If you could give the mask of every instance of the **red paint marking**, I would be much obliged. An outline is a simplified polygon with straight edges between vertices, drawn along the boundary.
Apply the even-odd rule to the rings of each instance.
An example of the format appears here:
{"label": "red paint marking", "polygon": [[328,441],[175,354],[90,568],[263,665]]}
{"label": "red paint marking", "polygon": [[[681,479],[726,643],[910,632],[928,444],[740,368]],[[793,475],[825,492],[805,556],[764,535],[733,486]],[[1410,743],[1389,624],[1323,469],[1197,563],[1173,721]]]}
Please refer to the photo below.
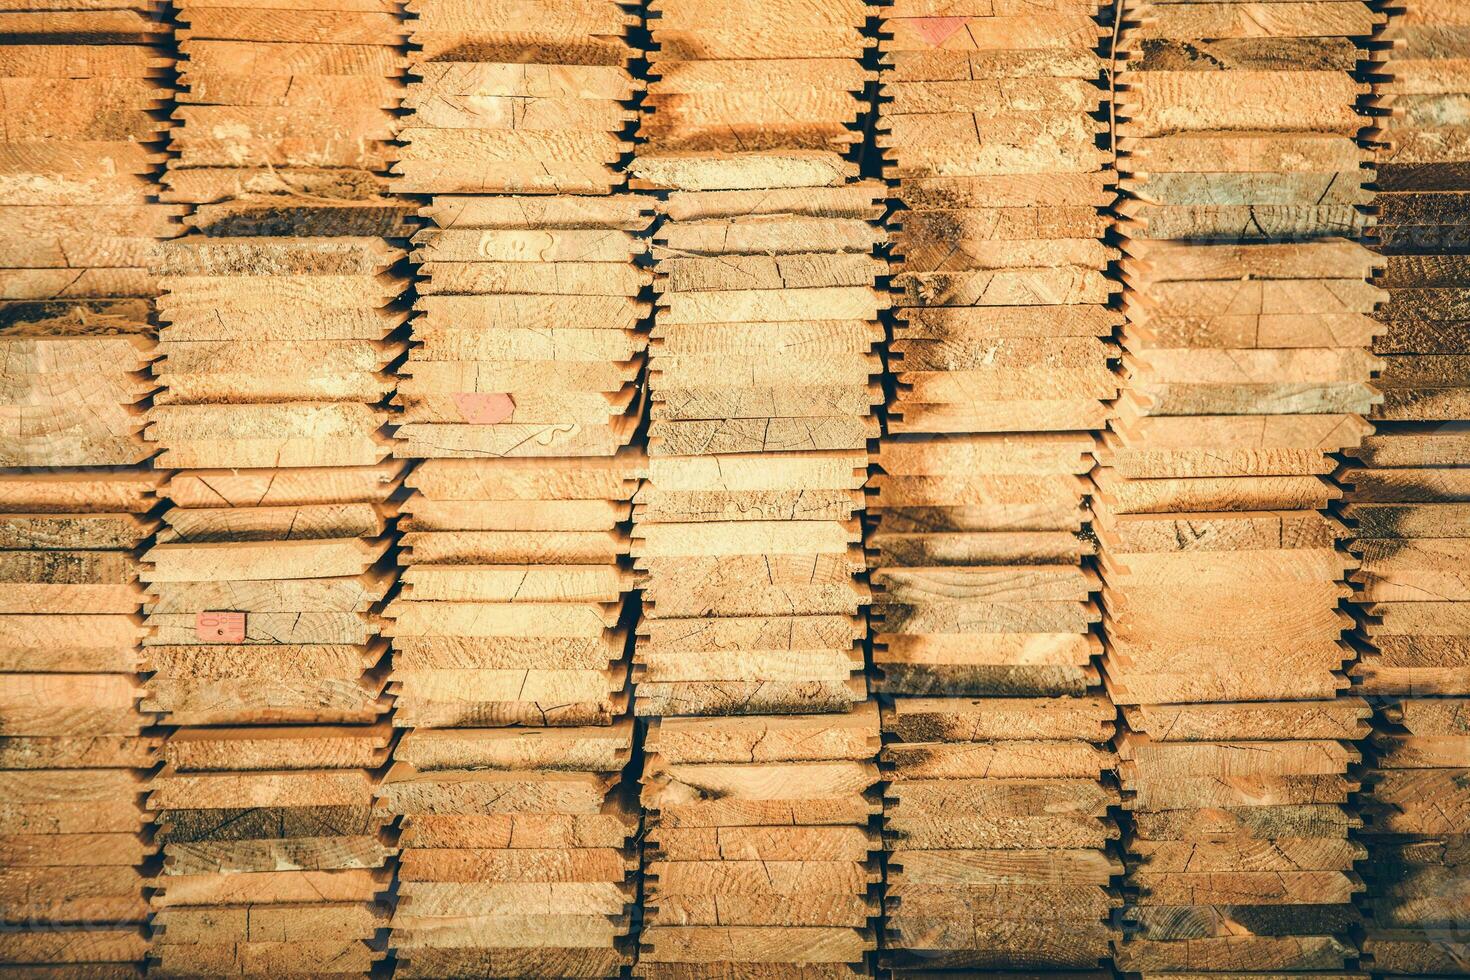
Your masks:
{"label": "red paint marking", "polygon": [[454,402],[464,421],[471,424],[484,425],[493,425],[504,421],[512,415],[516,406],[511,395],[504,393],[457,393],[453,395]]}
{"label": "red paint marking", "polygon": [[937,47],[967,24],[970,18],[961,16],[947,17],[916,18],[916,30],[926,41]]}
{"label": "red paint marking", "polygon": [[244,612],[211,611],[197,613],[195,626],[196,636],[201,642],[242,643],[246,634],[246,616]]}

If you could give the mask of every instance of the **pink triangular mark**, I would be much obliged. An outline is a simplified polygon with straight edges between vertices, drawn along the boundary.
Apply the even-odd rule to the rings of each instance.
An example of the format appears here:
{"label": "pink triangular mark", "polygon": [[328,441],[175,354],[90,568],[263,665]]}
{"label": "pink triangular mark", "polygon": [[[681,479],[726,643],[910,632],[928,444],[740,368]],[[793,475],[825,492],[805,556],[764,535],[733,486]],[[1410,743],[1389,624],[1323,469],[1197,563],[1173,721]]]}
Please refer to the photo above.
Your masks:
{"label": "pink triangular mark", "polygon": [[916,18],[915,28],[920,35],[931,44],[937,47],[968,23],[969,18],[961,16],[944,17]]}
{"label": "pink triangular mark", "polygon": [[501,393],[465,392],[453,394],[454,403],[464,421],[471,424],[484,425],[493,425],[504,421],[512,415],[516,406],[511,394]]}

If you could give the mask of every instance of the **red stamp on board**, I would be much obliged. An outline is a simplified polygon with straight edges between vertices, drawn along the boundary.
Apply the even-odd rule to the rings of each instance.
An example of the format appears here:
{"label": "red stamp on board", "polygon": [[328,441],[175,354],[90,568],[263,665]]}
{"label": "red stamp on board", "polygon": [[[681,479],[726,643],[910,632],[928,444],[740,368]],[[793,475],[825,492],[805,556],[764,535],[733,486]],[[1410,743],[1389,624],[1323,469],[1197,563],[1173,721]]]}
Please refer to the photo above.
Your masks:
{"label": "red stamp on board", "polygon": [[951,36],[965,26],[969,22],[969,17],[959,16],[935,17],[915,18],[915,27],[917,31],[927,42],[936,47],[940,46]]}
{"label": "red stamp on board", "polygon": [[454,403],[464,421],[471,424],[484,425],[493,425],[504,421],[512,415],[516,406],[511,395],[504,393],[496,393],[467,392],[453,394]]}
{"label": "red stamp on board", "polygon": [[195,626],[196,636],[200,641],[207,642],[239,643],[244,641],[246,633],[246,614],[242,612],[219,611],[197,612]]}

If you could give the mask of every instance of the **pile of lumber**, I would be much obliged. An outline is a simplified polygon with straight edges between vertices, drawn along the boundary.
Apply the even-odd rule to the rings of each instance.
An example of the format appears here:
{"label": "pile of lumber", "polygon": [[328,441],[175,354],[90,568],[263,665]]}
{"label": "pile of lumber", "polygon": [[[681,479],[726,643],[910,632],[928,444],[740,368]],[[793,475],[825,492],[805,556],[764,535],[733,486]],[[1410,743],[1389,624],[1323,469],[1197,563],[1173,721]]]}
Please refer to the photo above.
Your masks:
{"label": "pile of lumber", "polygon": [[[7,334],[34,321],[36,332],[104,333],[147,333],[147,302],[157,290],[150,263],[159,241],[179,234],[178,209],[158,205],[157,176],[169,127],[164,109],[173,94],[170,72],[174,60],[163,3],[151,0],[88,3],[13,0],[0,13],[0,81],[4,84],[3,133],[4,158],[0,165],[0,205],[6,219],[0,253]],[[50,428],[55,461],[36,464],[54,466],[137,462],[137,413],[123,413],[119,389],[83,390],[65,402],[28,402],[37,422],[6,434],[36,444],[41,421]],[[96,398],[93,443],[86,442],[78,417],[86,415],[85,394]],[[64,458],[70,438],[72,454],[85,454],[78,464]]]}
{"label": "pile of lumber", "polygon": [[163,179],[162,200],[194,205],[186,223],[213,235],[405,236],[412,203],[385,197],[388,170],[397,155],[395,112],[402,98],[405,30],[398,0],[273,0],[273,5],[242,4],[237,0],[177,0],[175,44],[180,60],[172,160]]}
{"label": "pile of lumber", "polygon": [[1113,180],[1110,154],[1099,148],[1103,33],[1095,0],[1061,0],[1035,6],[900,0],[885,9],[879,136],[898,209],[890,218],[896,321],[888,357],[894,385],[869,506],[876,690],[895,697],[884,712],[885,959],[897,974],[940,969],[1096,971],[1109,955],[1117,897],[1109,886],[1123,868],[1106,850],[1119,831],[1107,812],[1118,796],[1104,776],[1117,766],[1110,748],[1115,710],[1099,690],[1097,576],[1088,567],[1092,450],[1116,391],[1109,265],[1117,253],[1103,244]]}
{"label": "pile of lumber", "polygon": [[[394,168],[396,192],[403,194],[478,194],[551,195],[544,203],[556,206],[560,195],[608,195],[625,184],[624,157],[630,148],[626,131],[638,113],[629,105],[643,84],[628,69],[634,54],[628,36],[641,17],[612,0],[528,0],[494,7],[465,0],[408,0],[412,84],[403,108],[411,111],[400,127],[401,155]],[[591,207],[592,200],[573,198]]]}
{"label": "pile of lumber", "polygon": [[[164,744],[165,766],[153,782],[148,804],[154,810],[165,863],[154,883],[150,975],[183,977],[323,975],[368,977],[386,954],[379,935],[389,918],[380,896],[389,889],[387,820],[373,809],[378,769],[387,762],[391,738],[387,724],[313,725],[245,724],[263,716],[280,719],[287,711],[250,714],[227,709],[189,716],[200,723],[172,731]],[[239,661],[239,647],[219,646],[199,654],[195,660]],[[268,689],[270,675],[250,677],[237,667],[227,672],[239,687],[251,682]],[[335,652],[337,660],[349,659],[351,648],[321,645],[310,649],[318,662]],[[372,716],[371,710],[321,713],[356,721]],[[250,665],[264,672],[284,658],[265,657]],[[295,663],[277,673],[294,673]]]}
{"label": "pile of lumber", "polygon": [[[405,250],[377,237],[219,237],[191,235],[168,242],[161,257],[159,358],[152,370],[163,390],[155,396],[145,436],[163,450],[155,465],[175,470],[220,468],[262,470],[317,468],[326,476],[342,468],[377,467],[347,482],[361,482],[375,496],[392,445],[383,430],[390,417],[382,404],[394,389],[389,367],[407,347],[399,335],[407,314],[398,305],[408,279],[395,269]],[[301,479],[293,492],[261,480],[260,487],[295,498],[282,505],[375,503],[355,496],[359,490]],[[279,520],[277,530],[296,538],[331,536],[332,524],[345,516],[333,513],[312,521]],[[266,505],[266,499],[210,497],[207,480],[198,502],[175,501],[176,506],[212,509]],[[232,525],[259,538],[266,529],[215,512],[191,521],[216,520],[215,540],[227,539]],[[376,538],[384,533],[383,515],[363,512],[346,521],[365,526],[350,533]],[[180,536],[197,536],[193,527]]]}
{"label": "pile of lumber", "polygon": [[156,282],[148,267],[161,241],[179,234],[178,209],[158,204],[155,181],[168,124],[160,110],[170,97],[170,56],[161,3],[66,3],[20,0],[0,11],[0,428],[0,778],[6,792],[0,812],[0,971],[35,977],[136,975],[146,954],[146,862],[152,852],[143,804],[147,773],[157,762],[158,740],[140,706],[141,590],[137,557],[156,527],[156,478],[146,467],[152,451],[142,437],[156,337],[149,318]]}
{"label": "pile of lumber", "polygon": [[462,0],[422,0],[412,5],[412,79],[405,103],[403,158],[395,167],[397,193],[434,195],[421,213],[430,223],[413,238],[419,275],[413,350],[403,372],[398,401],[403,409],[397,454],[419,458],[610,457],[633,439],[641,408],[637,395],[644,359],[650,274],[641,261],[648,246],[636,234],[650,224],[645,202],[624,191],[625,175],[613,167],[629,146],[623,134],[636,114],[628,105],[639,90],[626,67],[634,52],[623,36],[636,19],[610,0],[598,0],[573,13],[540,2],[494,10]]}
{"label": "pile of lumber", "polygon": [[899,319],[888,351],[895,388],[888,433],[1098,431],[1118,387],[1108,363],[1116,314],[1106,308],[1117,286],[1106,273],[1117,252],[1100,241],[1109,226],[1105,206],[1113,200],[1110,153],[1100,149],[1103,60],[1096,51],[1103,35],[1095,0],[1053,0],[1019,14],[985,0],[900,0],[886,9],[880,135],[899,210],[890,220]]}
{"label": "pile of lumber", "polygon": [[861,180],[852,149],[860,139],[861,95],[870,83],[867,2],[766,0],[739,9],[706,0],[659,0],[650,6],[649,83],[632,171],[638,187],[657,191],[662,223],[653,231],[657,302],[650,362],[649,476],[636,501],[633,555],[644,577],[644,613],[635,654],[636,713],[666,718],[652,733],[643,775],[646,830],[644,919],[638,974],[650,977],[851,976],[871,951],[876,873],[869,867],[869,789],[876,781],[877,713],[870,708],[844,715],[865,698],[861,512],[869,439],[877,436],[879,313],[888,300],[877,288],[882,184]]}
{"label": "pile of lumber", "polygon": [[[7,794],[0,816],[0,965],[28,976],[132,976],[146,954],[145,862],[152,852],[143,805],[148,772],[156,763],[159,739],[148,728],[152,720],[139,711],[142,590],[138,584],[138,549],[154,531],[155,478],[146,471],[35,470],[0,473],[0,577],[5,584],[0,596],[0,777]],[[35,355],[37,346],[0,334],[8,389],[19,379],[10,369]],[[49,379],[40,374],[33,379],[43,390]]]}
{"label": "pile of lumber", "polygon": [[637,804],[619,786],[633,738],[626,690],[632,613],[626,520],[636,483],[637,460],[618,458],[430,459],[408,477],[413,493],[403,506],[403,589],[387,610],[393,642],[394,723],[407,728],[384,786],[384,807],[399,819],[402,854],[392,936],[400,975],[426,977],[527,976],[615,976],[632,958],[627,942],[638,861],[631,840],[640,826]]}
{"label": "pile of lumber", "polygon": [[1377,219],[1374,231],[1388,301],[1375,314],[1384,327],[1374,346],[1385,362],[1377,382],[1386,396],[1375,416],[1375,429],[1338,477],[1347,487],[1346,518],[1356,538],[1349,547],[1362,563],[1354,574],[1361,658],[1353,674],[1376,708],[1362,810],[1369,849],[1367,902],[1371,920],[1362,946],[1375,975],[1436,975],[1464,972],[1470,951],[1465,929],[1470,858],[1470,684],[1470,359],[1470,123],[1459,109],[1470,94],[1470,9],[1440,0],[1418,0],[1389,11],[1389,21],[1375,38],[1374,91]]}
{"label": "pile of lumber", "polygon": [[1470,964],[1470,2],[1454,0],[233,0],[7,0],[0,26],[0,788],[0,974],[56,980],[161,977],[476,978],[1174,980],[1443,980]]}
{"label": "pile of lumber", "polygon": [[[877,318],[887,299],[876,290],[881,184],[857,179],[857,166],[835,150],[811,148],[853,136],[861,106],[864,3],[848,3],[799,17],[788,3],[759,4],[751,13],[760,41],[727,26],[718,5],[677,0],[655,9],[649,109],[633,170],[644,186],[660,189],[663,222],[654,233],[658,296],[650,368],[649,480],[638,494],[633,553],[645,577],[645,619],[637,652],[638,712],[646,715],[842,711],[865,697],[859,641],[864,634],[860,513],[881,365],[873,349],[883,334]],[[795,127],[779,106],[810,103],[809,121]],[[753,77],[782,82],[733,96],[724,93]]]}
{"label": "pile of lumber", "polygon": [[874,821],[881,808],[876,789],[877,711],[871,701],[846,714],[666,718],[649,722],[641,800],[647,822],[643,888],[644,924],[635,975],[670,980],[729,977],[817,979],[874,975],[864,964],[874,943],[860,924],[877,915],[876,885],[881,871],[869,856],[878,845]]}
{"label": "pile of lumber", "polygon": [[173,727],[150,798],[164,858],[154,889],[154,971],[164,975],[314,974],[369,975],[384,958],[393,847],[374,797],[392,745],[381,609],[397,578],[391,555],[396,503],[406,465],[392,460],[386,431],[392,364],[403,356],[405,250],[383,238],[403,236],[411,206],[382,198],[403,61],[401,20],[391,3],[318,10],[307,0],[282,9],[180,4],[180,95],[165,197],[197,206],[187,220],[197,232],[169,243],[160,257],[160,360],[147,437],[162,450],[155,464],[174,470],[160,493],[172,505],[148,554],[148,706]]}
{"label": "pile of lumber", "polygon": [[478,460],[436,459],[426,460],[406,479],[411,491],[400,519],[402,588],[387,610],[392,641],[396,724],[405,727],[565,726],[608,725],[628,711],[628,658],[633,611],[627,601],[633,578],[625,563],[628,547],[627,521],[640,467],[637,458],[609,457]]}
{"label": "pile of lumber", "polygon": [[410,477],[400,525],[402,589],[387,609],[393,645],[394,724],[406,730],[385,783],[385,807],[399,820],[402,854],[391,938],[399,976],[615,977],[632,962],[632,911],[636,896],[638,809],[621,780],[633,749],[628,663],[637,608],[629,557],[632,502],[645,463],[630,444],[638,433],[649,314],[647,244],[639,235],[653,220],[647,202],[628,192],[616,164],[625,152],[639,87],[629,72],[634,15],[610,0],[489,4],[469,0],[414,0],[410,5],[410,68],[394,191],[427,196],[412,255],[419,274],[409,357],[399,370],[396,456],[424,460]]}
{"label": "pile of lumber", "polygon": [[1116,711],[1106,697],[897,697],[883,712],[885,795],[883,832],[888,853],[884,904],[886,948],[896,976],[925,975],[946,967],[965,977],[983,970],[1066,970],[1069,976],[1102,978],[1116,929],[1112,918],[1119,900],[1110,886],[1123,867],[1107,847],[1118,831],[1107,810],[1116,804],[1116,791],[1103,777],[1116,761],[1108,744]]}
{"label": "pile of lumber", "polygon": [[391,935],[398,977],[618,977],[633,959],[626,942],[636,890],[637,855],[629,845],[640,825],[636,801],[626,798],[621,782],[632,739],[631,718],[611,725],[588,727],[413,729],[395,747],[395,763],[384,783],[383,806],[398,817],[402,852]]}
{"label": "pile of lumber", "polygon": [[216,456],[171,476],[161,492],[172,504],[143,572],[150,589],[147,706],[173,725],[149,799],[165,861],[154,884],[156,973],[212,977],[242,973],[315,973],[328,968],[365,976],[385,952],[376,934],[388,924],[381,898],[389,886],[387,818],[373,810],[377,781],[389,751],[386,644],[380,638],[378,612],[394,577],[388,558],[393,495],[403,479],[396,463],[288,468],[228,467],[232,444],[221,440]]}
{"label": "pile of lumber", "polygon": [[1029,531],[1025,513],[1077,522],[1082,480],[1074,473],[1091,465],[1087,442],[1066,434],[1034,435],[1023,443],[993,434],[921,444],[886,442],[877,457],[876,530],[869,541],[875,560],[875,690],[896,696],[883,715],[886,797],[883,829],[888,856],[885,899],[886,956],[897,973],[930,968],[1094,970],[1109,954],[1117,895],[1108,887],[1123,868],[1106,850],[1119,831],[1108,810],[1119,802],[1107,773],[1117,765],[1109,746],[1116,709],[1098,690],[1097,641],[1087,630],[1097,616],[1092,573],[1083,569],[1076,527]]}
{"label": "pile of lumber", "polygon": [[1129,938],[1116,948],[1117,966],[1129,972],[1341,971],[1352,961],[1360,848],[1348,840],[1350,799],[1368,708],[1360,699],[1345,697],[1347,567],[1342,524],[1324,511],[1340,493],[1329,480],[1334,454],[1360,441],[1374,400],[1371,314],[1383,293],[1368,282],[1375,258],[1353,239],[1365,221],[1359,101],[1367,89],[1352,73],[1379,16],[1360,2],[1243,5],[1229,2],[1124,3],[1116,112],[1124,305],[1125,390],[1105,444],[1096,510],[1103,571],[1107,685],[1127,724],[1118,741],[1125,802]]}

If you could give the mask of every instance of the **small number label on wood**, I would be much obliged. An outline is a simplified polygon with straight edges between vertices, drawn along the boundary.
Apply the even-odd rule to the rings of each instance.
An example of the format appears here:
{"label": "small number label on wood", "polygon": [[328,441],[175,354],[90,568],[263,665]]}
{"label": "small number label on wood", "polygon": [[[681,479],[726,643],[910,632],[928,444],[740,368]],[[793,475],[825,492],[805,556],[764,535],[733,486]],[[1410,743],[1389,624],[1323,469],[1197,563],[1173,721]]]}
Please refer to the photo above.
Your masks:
{"label": "small number label on wood", "polygon": [[494,393],[466,392],[453,394],[455,405],[464,421],[471,424],[484,425],[493,425],[504,421],[512,415],[515,409],[515,402],[511,395],[506,393]]}
{"label": "small number label on wood", "polygon": [[246,616],[245,612],[212,611],[196,613],[196,637],[203,642],[239,643],[244,641],[246,633]]}

